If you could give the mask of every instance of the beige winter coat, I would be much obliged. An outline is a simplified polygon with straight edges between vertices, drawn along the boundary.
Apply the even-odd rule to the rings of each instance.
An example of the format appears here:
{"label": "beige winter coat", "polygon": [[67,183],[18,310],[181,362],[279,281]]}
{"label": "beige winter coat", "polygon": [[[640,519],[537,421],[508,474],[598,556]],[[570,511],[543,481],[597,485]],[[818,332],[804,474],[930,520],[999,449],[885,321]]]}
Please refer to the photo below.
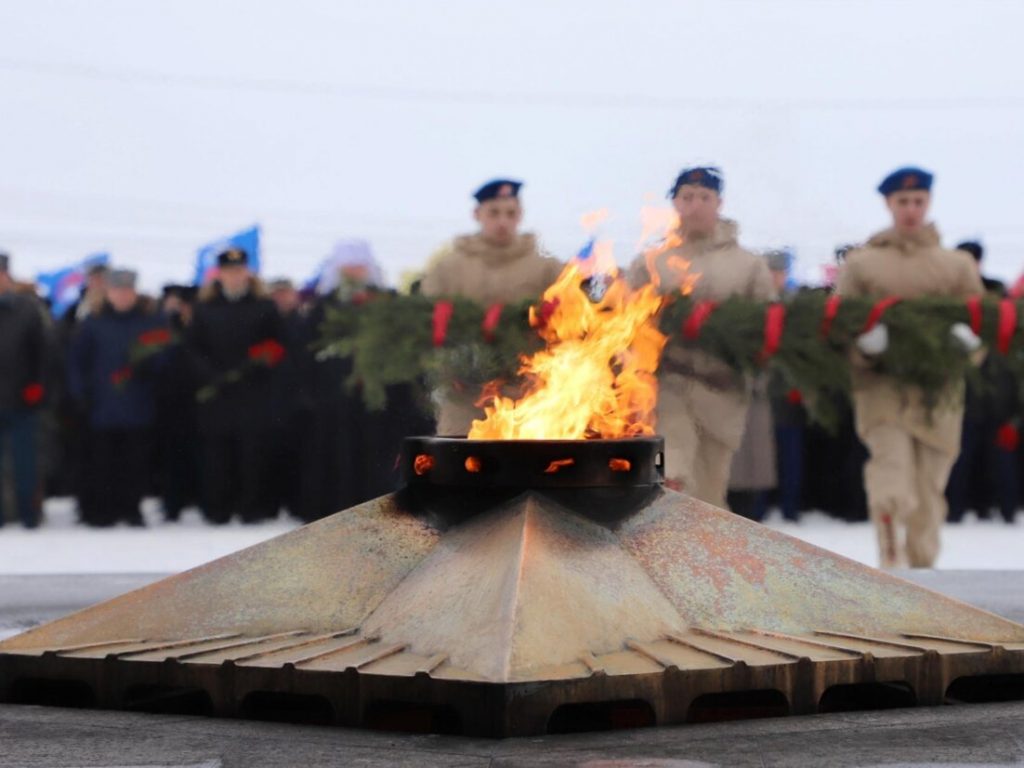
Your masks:
{"label": "beige winter coat", "polygon": [[541,254],[535,236],[531,234],[518,235],[509,246],[497,246],[486,241],[478,234],[458,237],[441,248],[432,258],[421,283],[421,291],[426,296],[434,298],[465,297],[486,306],[496,303],[513,303],[533,298],[539,298],[545,289],[555,281],[562,267],[558,260]]}
{"label": "beige winter coat", "polygon": [[[653,264],[659,278],[659,290],[666,295],[678,291],[686,275],[698,275],[691,295],[696,300],[722,301],[732,297],[744,297],[754,300],[774,300],[776,295],[770,272],[763,258],[741,247],[737,240],[738,224],[722,218],[711,237],[690,240],[655,255]],[[691,417],[703,431],[734,451],[739,447],[743,434],[749,397],[745,381],[724,363],[696,350],[685,349],[677,338],[666,346],[659,374],[659,387],[680,387]],[[631,265],[628,274],[629,282],[636,287],[650,280],[646,255],[640,255]],[[672,415],[659,408],[659,418],[666,433],[672,421]],[[690,263],[683,272],[683,261]]]}
{"label": "beige winter coat", "polygon": [[[530,299],[539,299],[546,288],[554,282],[563,267],[558,260],[541,254],[533,234],[520,234],[509,246],[497,246],[487,242],[478,234],[458,237],[444,246],[431,258],[421,284],[421,293],[430,298],[467,298],[485,306],[497,303],[514,303]],[[473,420],[483,418],[483,411],[474,404],[482,393],[473,391],[460,394],[450,394],[440,400],[437,416],[437,434],[465,436]],[[506,396],[519,397],[518,390],[508,387],[502,391]]]}
{"label": "beige winter coat", "polygon": [[[909,236],[890,228],[871,237],[866,245],[849,253],[838,280],[837,292],[843,296],[881,298],[891,296],[912,299],[928,296],[962,298],[983,294],[983,286],[974,262],[968,253],[942,248],[937,230],[932,224]],[[924,443],[944,452],[957,453],[959,449],[963,402],[962,386],[958,382],[943,399],[942,406],[929,413],[923,402],[921,391],[915,388],[899,388],[893,380],[873,370],[871,363],[858,355],[854,359],[851,375],[858,433],[863,436],[874,427],[885,424],[901,426]]]}

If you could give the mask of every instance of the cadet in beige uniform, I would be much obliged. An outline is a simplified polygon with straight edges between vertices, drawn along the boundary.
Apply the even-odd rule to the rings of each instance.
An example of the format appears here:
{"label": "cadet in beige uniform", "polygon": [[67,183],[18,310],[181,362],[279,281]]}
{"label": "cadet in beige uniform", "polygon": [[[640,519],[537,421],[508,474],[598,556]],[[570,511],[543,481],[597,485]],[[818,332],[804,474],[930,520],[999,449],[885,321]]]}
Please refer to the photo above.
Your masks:
{"label": "cadet in beige uniform", "polygon": [[[425,296],[442,299],[460,297],[470,299],[484,306],[500,303],[514,303],[541,296],[545,289],[555,281],[563,266],[556,259],[543,255],[533,234],[517,232],[524,213],[518,195],[522,182],[500,179],[487,183],[474,193],[477,205],[473,216],[480,225],[479,233],[457,237],[432,256],[421,283],[421,291]],[[446,397],[439,406],[437,432],[441,435],[466,435],[474,419],[483,418],[483,411],[474,404],[480,392],[466,392],[456,396]]]}
{"label": "cadet in beige uniform", "polygon": [[[940,528],[946,516],[945,484],[959,451],[963,408],[962,385],[929,415],[919,390],[902,386],[873,370],[872,360],[888,348],[888,331],[883,321],[858,339],[853,361],[852,381],[857,433],[871,454],[864,471],[870,516],[877,529],[881,567],[931,567],[938,556]],[[969,254],[942,248],[935,226],[926,222],[933,175],[919,168],[902,168],[889,175],[879,186],[893,219],[893,226],[871,237],[865,246],[849,252],[836,289],[841,295],[880,298],[894,295],[908,300],[932,295],[961,298],[982,294],[983,286]],[[981,344],[966,324],[957,324],[951,330],[967,351]]]}
{"label": "cadet in beige uniform", "polygon": [[[665,468],[669,482],[692,496],[724,508],[732,458],[742,439],[749,400],[747,381],[722,362],[670,340],[665,350],[659,373],[658,430],[666,439]],[[691,295],[697,300],[721,301],[737,295],[755,300],[773,300],[777,294],[765,260],[737,244],[737,223],[720,217],[722,181],[721,171],[710,166],[683,170],[668,193],[679,216],[679,228],[664,248],[637,258],[630,267],[629,278],[634,287],[653,279],[663,294],[675,293],[694,275],[698,276]]]}

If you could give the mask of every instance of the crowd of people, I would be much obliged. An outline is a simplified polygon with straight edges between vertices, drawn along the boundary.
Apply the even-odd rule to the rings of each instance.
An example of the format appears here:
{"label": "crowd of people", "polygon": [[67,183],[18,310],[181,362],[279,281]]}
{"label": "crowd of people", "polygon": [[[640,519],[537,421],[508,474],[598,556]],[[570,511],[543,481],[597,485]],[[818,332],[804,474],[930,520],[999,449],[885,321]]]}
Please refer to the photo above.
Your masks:
{"label": "crowd of people", "polygon": [[[368,410],[349,381],[348,361],[315,353],[320,326],[332,307],[359,303],[367,291],[384,290],[377,265],[364,257],[337,264],[327,291],[299,291],[287,278],[264,283],[249,267],[249,253],[228,247],[218,256],[216,277],[204,286],[166,285],[158,298],[140,295],[132,270],[95,265],[88,271],[78,302],[54,319],[31,283],[18,282],[10,256],[0,254],[0,522],[17,520],[30,529],[40,524],[43,497],[74,495],[81,523],[92,526],[143,525],[139,504],[144,496],[159,496],[165,519],[175,521],[186,507],[197,506],[209,523],[258,522],[287,511],[302,520],[313,520],[394,489],[399,485],[396,457],[402,436],[427,433],[464,434],[477,411],[472,393],[430,401],[409,387],[391,387],[385,411]],[[669,345],[660,372],[659,430],[667,437],[668,484],[757,520],[777,505],[786,519],[797,520],[804,509],[820,509],[853,521],[872,516],[894,564],[901,559],[884,527],[936,505],[913,494],[946,492],[949,521],[959,521],[968,509],[1014,521],[1021,458],[1015,429],[1020,413],[1016,384],[995,371],[984,386],[969,388],[962,420],[938,437],[921,432],[900,413],[866,425],[883,385],[871,380],[870,361],[879,344],[878,334],[859,340],[864,364],[855,368],[855,396],[837,433],[810,424],[800,395],[772,377],[743,382],[715,360]],[[981,245],[972,241],[945,252],[925,219],[933,177],[920,169],[900,169],[879,187],[894,217],[894,228],[853,251],[840,273],[838,291],[849,294],[964,295],[985,291],[1006,294],[1001,282],[980,279]],[[738,245],[736,225],[720,216],[722,177],[716,168],[698,167],[681,172],[669,194],[679,216],[678,240],[655,260],[639,257],[627,274],[637,284],[654,278],[666,290],[673,290],[673,256],[685,257],[702,274],[696,290],[705,298],[783,299],[798,288],[790,278],[792,256],[784,251],[752,252]],[[476,190],[478,232],[454,239],[430,258],[415,288],[430,297],[467,297],[486,305],[537,297],[555,279],[562,264],[542,251],[535,236],[519,231],[523,213],[516,180],[497,179]],[[949,265],[958,283],[915,284],[911,273],[892,276],[898,287],[886,288],[887,270],[905,267],[915,257]],[[885,476],[878,458],[909,449],[911,465],[885,458],[885,465],[908,477]],[[893,501],[916,474],[925,477],[908,500]],[[857,398],[874,386],[874,405]],[[898,490],[876,492],[888,481]]]}
{"label": "crowd of people", "polygon": [[368,265],[350,264],[335,290],[326,296],[303,296],[287,279],[263,283],[249,268],[246,252],[229,248],[218,256],[218,279],[204,286],[167,285],[159,298],[139,294],[134,271],[97,265],[89,270],[79,300],[55,320],[29,284],[14,280],[8,255],[0,259],[0,477],[9,477],[0,496],[0,518],[34,528],[40,524],[43,497],[74,495],[81,522],[90,526],[143,525],[139,502],[146,496],[159,496],[166,519],[177,520],[184,508],[197,505],[209,523],[256,522],[277,516],[282,508],[303,520],[313,520],[396,488],[395,451],[403,435],[430,432],[434,424],[412,392],[397,388],[390,392],[387,411],[373,412],[364,408],[358,392],[346,387],[348,362],[339,358],[319,361],[312,348],[322,316],[335,302],[358,301],[358,291],[367,288]]}

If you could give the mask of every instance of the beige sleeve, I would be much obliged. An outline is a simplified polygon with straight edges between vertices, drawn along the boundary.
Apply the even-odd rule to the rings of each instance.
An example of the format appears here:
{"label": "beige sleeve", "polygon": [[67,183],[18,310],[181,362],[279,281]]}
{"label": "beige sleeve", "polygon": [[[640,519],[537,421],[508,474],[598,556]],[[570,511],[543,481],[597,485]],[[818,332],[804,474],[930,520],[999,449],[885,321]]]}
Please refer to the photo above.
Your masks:
{"label": "beige sleeve", "polygon": [[774,301],[778,299],[778,294],[775,288],[771,273],[764,258],[755,256],[747,297],[757,300]]}
{"label": "beige sleeve", "polygon": [[451,287],[447,278],[447,272],[446,263],[450,254],[454,252],[452,244],[450,242],[443,245],[431,254],[425,267],[420,289],[422,295],[433,298],[448,296],[451,292]]}
{"label": "beige sleeve", "polygon": [[850,261],[850,254],[848,254],[845,262],[841,265],[836,282],[835,291],[837,295],[854,297],[862,295],[863,292],[859,284],[856,263]]}

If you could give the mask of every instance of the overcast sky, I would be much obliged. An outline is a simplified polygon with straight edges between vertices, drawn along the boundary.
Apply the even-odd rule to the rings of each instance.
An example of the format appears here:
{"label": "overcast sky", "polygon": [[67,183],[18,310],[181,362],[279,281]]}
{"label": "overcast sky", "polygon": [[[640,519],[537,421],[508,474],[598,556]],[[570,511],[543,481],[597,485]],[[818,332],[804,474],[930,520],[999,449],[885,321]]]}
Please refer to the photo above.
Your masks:
{"label": "overcast sky", "polygon": [[145,286],[190,278],[195,247],[256,221],[264,226],[266,272],[304,278],[339,237],[369,238],[390,277],[420,264],[443,239],[471,227],[471,190],[492,176],[523,178],[526,222],[556,255],[566,259],[583,243],[580,214],[606,206],[613,215],[604,228],[623,263],[632,255],[643,205],[659,204],[680,166],[715,161],[726,174],[725,212],[741,223],[741,240],[750,247],[796,245],[803,275],[816,278],[836,243],[861,240],[887,223],[875,187],[885,172],[911,162],[936,171],[934,215],[947,242],[980,235],[990,249],[989,271],[1010,278],[1024,269],[1024,46],[1024,2],[916,0],[543,1],[421,0],[235,2],[207,0],[0,0],[0,95],[4,123],[0,145],[0,248],[8,248],[22,277],[102,249],[142,272]]}

